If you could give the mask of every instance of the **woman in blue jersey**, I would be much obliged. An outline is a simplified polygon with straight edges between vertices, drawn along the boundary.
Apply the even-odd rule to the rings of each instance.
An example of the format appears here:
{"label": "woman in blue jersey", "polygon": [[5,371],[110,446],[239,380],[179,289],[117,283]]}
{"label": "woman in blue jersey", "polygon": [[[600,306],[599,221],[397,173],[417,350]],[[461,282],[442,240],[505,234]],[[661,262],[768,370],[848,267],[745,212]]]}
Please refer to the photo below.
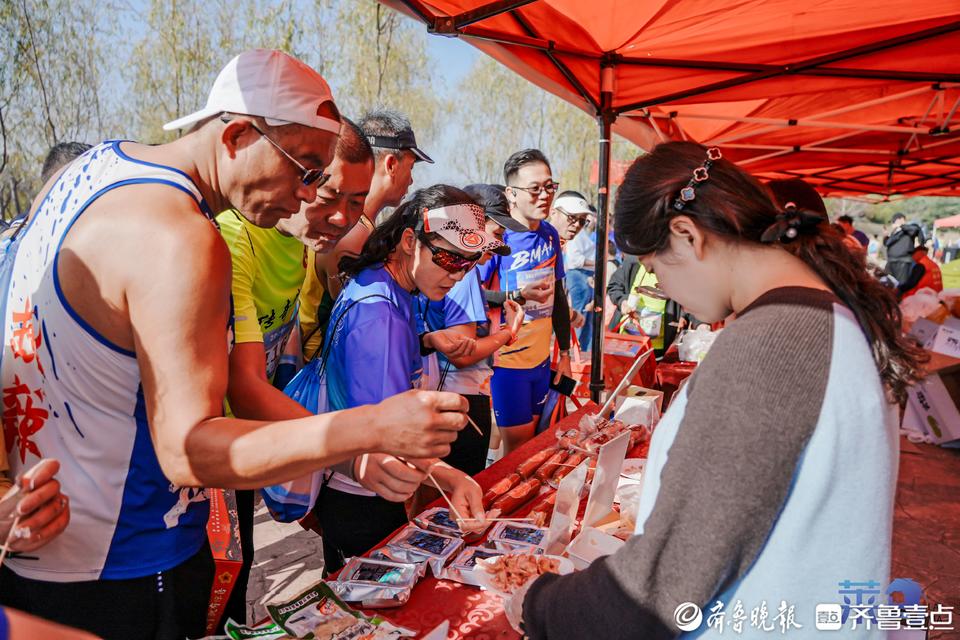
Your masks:
{"label": "woman in blue jersey", "polygon": [[[488,318],[488,308],[477,269],[472,269],[442,300],[431,300],[421,293],[417,300],[417,320],[420,333],[447,329],[477,342],[473,354],[451,357],[441,354],[424,360],[425,371],[431,369],[426,388],[459,393],[469,401],[469,417],[480,430],[465,429],[460,432],[444,461],[472,476],[485,468],[492,427],[491,401],[488,382],[494,370],[488,361],[497,350],[514,342],[524,319],[521,306],[512,300],[503,301],[504,323],[498,328],[491,327]],[[483,207],[486,217],[486,231],[502,242],[506,230],[526,231],[522,224],[510,217],[508,203],[502,187],[490,184],[473,184],[463,190]],[[491,257],[492,253],[485,253],[478,263],[483,266]]]}
{"label": "woman in blue jersey", "polygon": [[[335,411],[374,402],[419,386],[424,355],[437,348],[457,357],[473,350],[474,342],[442,330],[420,336],[417,330],[414,299],[418,291],[431,300],[444,298],[487,251],[503,251],[503,244],[485,231],[483,209],[461,190],[443,184],[418,191],[395,211],[389,219],[372,233],[358,258],[345,258],[339,266],[351,279],[336,301],[325,336],[326,379],[329,409]],[[320,493],[314,510],[322,527],[326,569],[334,572],[347,558],[365,552],[407,521],[403,502],[386,500],[393,492],[373,486],[378,495],[361,487],[357,480],[335,472]],[[431,473],[464,518],[483,517],[480,488],[469,476],[438,460],[401,460],[375,454],[366,456],[367,461],[389,471],[391,465],[401,473],[408,463]],[[362,458],[357,467],[361,475],[367,463]]]}

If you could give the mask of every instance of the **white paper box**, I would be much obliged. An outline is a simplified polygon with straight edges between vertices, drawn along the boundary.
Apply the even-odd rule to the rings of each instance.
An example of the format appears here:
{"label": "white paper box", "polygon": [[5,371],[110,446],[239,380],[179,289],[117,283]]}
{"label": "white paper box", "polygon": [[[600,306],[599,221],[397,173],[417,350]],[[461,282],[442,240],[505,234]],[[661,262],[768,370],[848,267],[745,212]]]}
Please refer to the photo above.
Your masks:
{"label": "white paper box", "polygon": [[960,358],[960,328],[956,328],[950,325],[944,324],[939,329],[930,348],[931,351],[956,358]]}
{"label": "white paper box", "polygon": [[615,413],[614,418],[628,424],[642,424],[648,426],[655,426],[662,414],[663,392],[634,385],[629,387],[627,391],[615,404]]}
{"label": "white paper box", "polygon": [[[960,413],[955,398],[960,398],[960,373],[948,374],[946,381],[939,375],[930,375],[915,386],[911,387],[909,393],[909,407],[904,417],[903,428],[921,432],[930,436],[935,444],[941,444],[960,439]],[[952,391],[948,390],[948,384]]]}
{"label": "white paper box", "polygon": [[570,544],[566,550],[568,556],[578,571],[586,568],[595,560],[613,554],[624,545],[624,541],[591,527],[585,527],[581,532]]}

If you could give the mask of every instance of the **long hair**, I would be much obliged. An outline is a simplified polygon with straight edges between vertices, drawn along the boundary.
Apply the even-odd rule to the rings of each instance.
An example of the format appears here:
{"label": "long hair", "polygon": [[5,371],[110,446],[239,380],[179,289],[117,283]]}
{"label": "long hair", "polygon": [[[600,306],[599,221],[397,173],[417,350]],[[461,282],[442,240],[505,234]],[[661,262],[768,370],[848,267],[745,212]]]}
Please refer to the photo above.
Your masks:
{"label": "long hair", "polygon": [[[627,171],[616,201],[614,224],[616,241],[623,251],[636,255],[646,255],[666,249],[669,241],[669,220],[676,215],[687,215],[701,228],[713,234],[740,242],[760,243],[762,235],[775,221],[780,212],[766,189],[754,178],[731,162],[722,159],[714,162],[709,171],[709,179],[697,186],[694,199],[678,212],[672,204],[706,156],[706,148],[691,142],[669,142],[657,146],[651,153],[637,159]],[[802,233],[791,242],[775,244],[808,264],[841,301],[851,309],[869,340],[873,357],[882,380],[898,402],[905,402],[908,387],[920,379],[924,352],[902,335],[901,312],[894,293],[868,273],[864,256],[853,252],[843,243],[843,234],[832,228],[824,217],[814,233]]]}
{"label": "long hair", "polygon": [[[417,191],[397,208],[384,222],[373,230],[358,257],[345,256],[339,263],[339,270],[348,277],[354,277],[366,268],[386,262],[389,256],[398,245],[406,228],[415,229],[421,220],[424,210],[458,204],[477,204],[470,196],[461,190],[444,184],[438,184]],[[420,232],[420,236],[429,240],[434,238],[436,234]]]}

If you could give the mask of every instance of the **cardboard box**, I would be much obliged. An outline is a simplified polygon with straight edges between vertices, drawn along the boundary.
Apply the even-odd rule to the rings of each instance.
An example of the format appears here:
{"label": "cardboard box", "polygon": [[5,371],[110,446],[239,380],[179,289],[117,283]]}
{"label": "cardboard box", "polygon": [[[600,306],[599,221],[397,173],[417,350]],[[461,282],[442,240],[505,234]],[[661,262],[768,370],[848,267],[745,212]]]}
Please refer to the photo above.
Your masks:
{"label": "cardboard box", "polygon": [[208,537],[215,564],[215,574],[208,607],[206,633],[211,636],[217,632],[216,627],[224,611],[242,566],[242,555],[240,545],[239,526],[235,496],[233,490],[207,489],[210,505],[210,515],[207,526]]}

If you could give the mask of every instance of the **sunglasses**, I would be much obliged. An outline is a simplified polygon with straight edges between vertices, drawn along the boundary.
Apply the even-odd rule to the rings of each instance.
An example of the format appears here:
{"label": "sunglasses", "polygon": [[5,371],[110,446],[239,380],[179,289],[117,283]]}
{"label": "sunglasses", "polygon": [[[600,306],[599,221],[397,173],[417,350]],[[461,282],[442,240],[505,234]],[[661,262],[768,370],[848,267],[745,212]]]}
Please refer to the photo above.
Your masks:
{"label": "sunglasses", "polygon": [[[327,183],[332,178],[330,174],[324,173],[322,168],[312,169],[308,169],[303,165],[258,127],[254,122],[250,121],[249,124],[258,134],[266,140],[294,165],[296,166],[301,173],[301,183],[306,186],[314,185],[318,188]],[[228,115],[222,115],[220,118],[222,122],[226,123],[230,122],[232,118]]]}
{"label": "sunglasses", "polygon": [[468,271],[473,268],[483,255],[482,252],[469,256],[465,256],[443,248],[437,247],[429,242],[425,237],[419,236],[419,241],[431,251],[433,263],[449,273],[454,274]]}
{"label": "sunglasses", "polygon": [[548,194],[552,194],[556,192],[560,184],[554,181],[550,181],[542,185],[538,185],[531,187],[510,186],[511,189],[525,191],[533,197],[538,198],[542,191]]}

